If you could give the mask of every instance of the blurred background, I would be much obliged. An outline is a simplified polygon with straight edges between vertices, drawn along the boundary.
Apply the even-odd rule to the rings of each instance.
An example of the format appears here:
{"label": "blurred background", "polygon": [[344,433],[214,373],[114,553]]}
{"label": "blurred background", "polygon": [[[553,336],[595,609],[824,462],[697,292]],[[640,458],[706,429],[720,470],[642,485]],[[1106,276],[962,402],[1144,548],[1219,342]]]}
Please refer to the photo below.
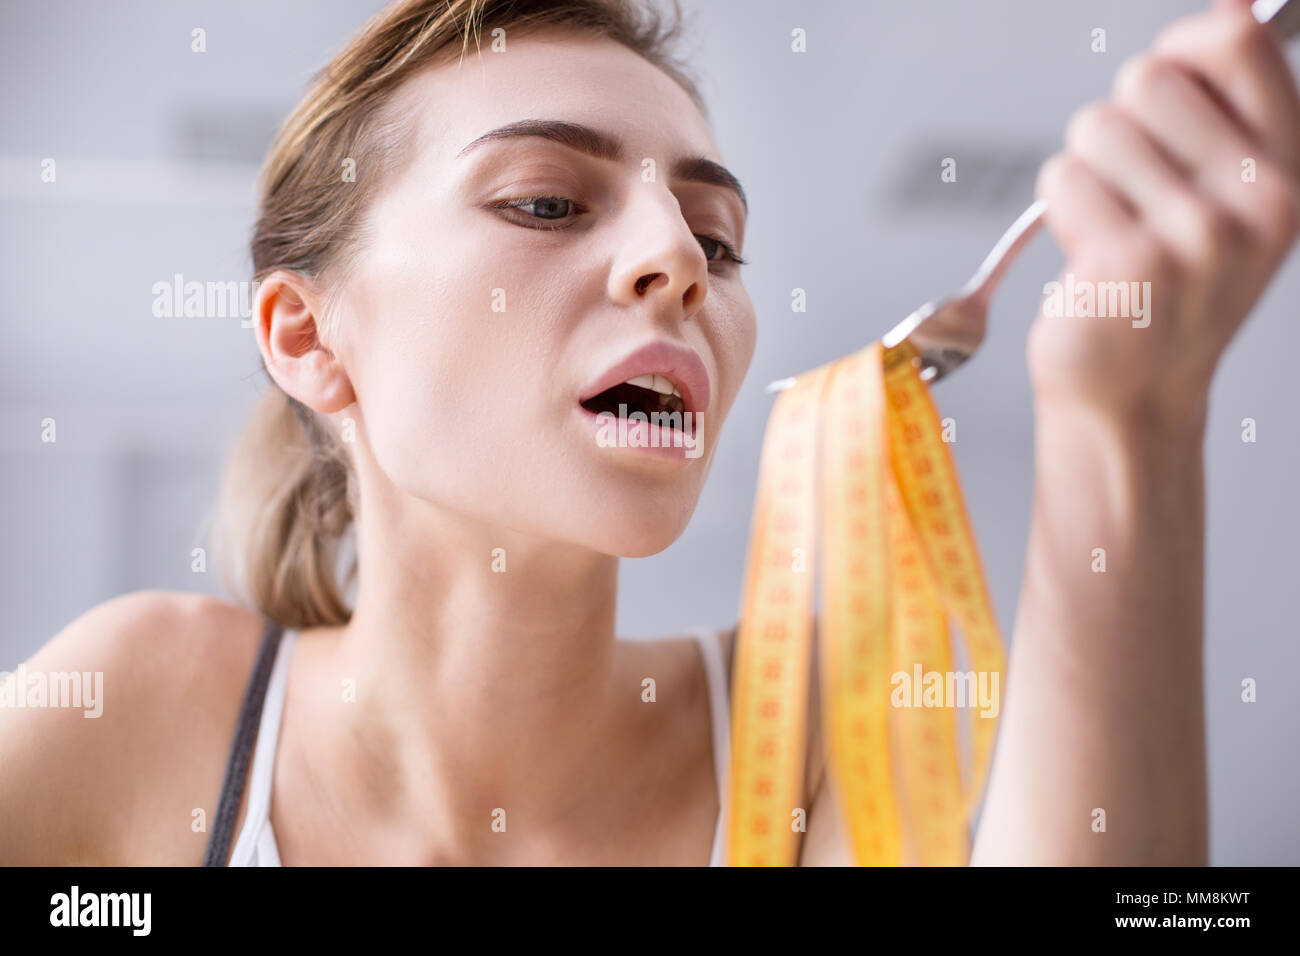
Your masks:
{"label": "blurred background", "polygon": [[[247,280],[255,172],[274,131],[314,73],[381,5],[373,0],[140,0],[111,4],[48,0],[0,5],[0,278],[0,528],[5,542],[0,562],[0,670],[11,669],[87,608],[130,589],[162,588],[223,593],[211,551],[205,573],[192,570],[194,548],[207,548],[219,467],[263,381],[252,333],[236,318],[155,318],[155,282]],[[1148,45],[1164,23],[1202,8],[1189,0],[930,0],[926,3],[745,0],[682,0],[694,24],[683,49],[701,79],[724,160],[746,185],[751,205],[744,276],[760,318],[759,346],[690,529],[673,547],[655,557],[622,563],[619,634],[656,637],[735,622],[761,441],[770,403],[762,385],[861,348],[922,302],[960,286],[1003,230],[1031,200],[1037,166],[1058,147],[1071,111],[1106,94],[1119,64]],[[1300,353],[1300,267],[1294,254],[1230,349],[1216,378],[1206,445],[1209,493],[1207,698],[1213,864],[1299,864],[1300,645],[1295,477],[1300,464],[1293,362]],[[1014,267],[995,298],[989,337],[975,362],[934,392],[942,414],[957,420],[957,460],[1005,638],[1012,636],[1032,495],[1032,411],[1023,336],[1062,258],[1045,232]],[[943,158],[958,159],[958,182],[939,181]],[[1258,703],[1240,703],[1242,679],[1258,681]],[[808,312],[791,313],[792,289],[806,289]],[[806,30],[807,53],[790,52],[793,29]],[[206,53],[191,53],[191,30],[206,30]],[[1241,441],[1244,417],[1256,419],[1258,442]],[[56,419],[57,443],[41,441],[43,419]],[[44,159],[56,159],[57,182],[42,182]],[[1093,52],[1095,29],[1105,30],[1106,52]]]}

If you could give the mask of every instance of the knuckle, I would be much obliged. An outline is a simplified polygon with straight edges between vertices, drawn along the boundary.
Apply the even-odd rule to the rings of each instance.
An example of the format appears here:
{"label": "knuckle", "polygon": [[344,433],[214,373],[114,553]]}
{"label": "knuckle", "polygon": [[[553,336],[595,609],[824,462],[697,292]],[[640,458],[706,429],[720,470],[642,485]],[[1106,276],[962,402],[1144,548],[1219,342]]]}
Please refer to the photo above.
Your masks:
{"label": "knuckle", "polygon": [[1189,37],[1193,37],[1211,26],[1209,13],[1199,13],[1172,21],[1157,32],[1151,48],[1158,52],[1173,52],[1187,46]]}
{"label": "knuckle", "polygon": [[1144,54],[1131,58],[1125,62],[1117,74],[1114,85],[1115,97],[1121,101],[1135,104],[1148,104],[1157,101],[1161,93],[1175,78],[1177,67],[1165,59],[1151,54]]}
{"label": "knuckle", "polygon": [[1040,197],[1049,197],[1056,194],[1078,174],[1082,161],[1068,152],[1060,151],[1048,157],[1041,166],[1038,172],[1035,187],[1035,194]]}
{"label": "knuckle", "polygon": [[1223,48],[1228,56],[1234,59],[1253,61],[1257,58],[1265,55],[1267,36],[1262,26],[1252,17],[1233,16],[1224,24],[1221,39]]}
{"label": "knuckle", "polygon": [[1065,140],[1068,147],[1075,149],[1106,136],[1117,120],[1116,107],[1108,101],[1096,100],[1085,104],[1073,113],[1067,123]]}
{"label": "knuckle", "polygon": [[1158,33],[1151,47],[1157,54],[1202,59],[1208,56],[1220,61],[1240,61],[1251,63],[1262,57],[1276,54],[1268,48],[1276,45],[1268,28],[1243,9],[1226,14],[1215,11],[1208,11],[1175,20]]}

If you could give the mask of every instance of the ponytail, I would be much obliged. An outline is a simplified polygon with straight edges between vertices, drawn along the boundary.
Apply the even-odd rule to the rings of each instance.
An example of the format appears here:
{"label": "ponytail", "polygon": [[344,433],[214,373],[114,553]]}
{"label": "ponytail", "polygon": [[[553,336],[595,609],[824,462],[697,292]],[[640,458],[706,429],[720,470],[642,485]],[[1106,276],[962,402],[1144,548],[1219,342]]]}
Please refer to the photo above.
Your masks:
{"label": "ponytail", "polygon": [[[287,628],[335,626],[348,622],[351,613],[341,594],[337,564],[341,543],[355,516],[356,483],[350,459],[342,443],[313,413],[273,384],[262,394],[229,458],[223,479],[218,510],[218,550],[229,587],[257,611]],[[354,560],[345,580],[356,576]]]}

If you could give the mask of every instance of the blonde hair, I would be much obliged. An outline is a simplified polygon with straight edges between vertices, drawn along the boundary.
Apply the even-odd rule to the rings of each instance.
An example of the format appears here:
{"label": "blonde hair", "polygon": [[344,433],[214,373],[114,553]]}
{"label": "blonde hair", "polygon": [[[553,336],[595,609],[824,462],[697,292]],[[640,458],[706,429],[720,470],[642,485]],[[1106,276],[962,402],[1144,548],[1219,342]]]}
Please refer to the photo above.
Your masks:
{"label": "blonde hair", "polygon": [[[513,33],[554,24],[621,43],[673,77],[707,117],[706,107],[692,79],[670,52],[685,28],[677,0],[671,0],[672,18],[639,0],[396,0],[381,10],[319,74],[278,132],[260,173],[258,215],[251,246],[255,282],[278,270],[294,271],[320,285],[327,304],[320,322],[328,333],[332,297],[364,243],[362,219],[377,186],[406,159],[413,123],[392,110],[394,90],[423,67],[468,50],[470,40],[501,27]],[[351,612],[340,589],[358,573],[355,558],[340,582],[340,544],[358,512],[355,472],[345,445],[322,417],[286,394],[267,376],[269,383],[229,457],[223,478],[217,517],[217,547],[228,586],[245,603],[288,629],[346,624]],[[343,183],[342,171],[348,159],[365,174]]]}

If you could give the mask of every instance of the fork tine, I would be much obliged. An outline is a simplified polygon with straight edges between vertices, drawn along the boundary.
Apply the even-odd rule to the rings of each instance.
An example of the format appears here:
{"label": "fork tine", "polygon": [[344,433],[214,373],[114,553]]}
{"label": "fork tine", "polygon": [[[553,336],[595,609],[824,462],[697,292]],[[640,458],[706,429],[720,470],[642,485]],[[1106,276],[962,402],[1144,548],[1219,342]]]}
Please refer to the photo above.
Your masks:
{"label": "fork tine", "polygon": [[[892,348],[911,336],[924,322],[950,302],[984,296],[995,285],[1018,252],[1036,233],[1043,220],[1046,209],[1045,201],[1040,199],[1031,204],[1002,235],[971,278],[956,295],[947,299],[927,302],[898,323],[880,338],[885,348]],[[921,353],[922,380],[934,384],[969,358],[969,353],[943,355],[941,360],[923,348]],[[795,385],[795,377],[772,381],[765,389],[765,394],[773,394]]]}

